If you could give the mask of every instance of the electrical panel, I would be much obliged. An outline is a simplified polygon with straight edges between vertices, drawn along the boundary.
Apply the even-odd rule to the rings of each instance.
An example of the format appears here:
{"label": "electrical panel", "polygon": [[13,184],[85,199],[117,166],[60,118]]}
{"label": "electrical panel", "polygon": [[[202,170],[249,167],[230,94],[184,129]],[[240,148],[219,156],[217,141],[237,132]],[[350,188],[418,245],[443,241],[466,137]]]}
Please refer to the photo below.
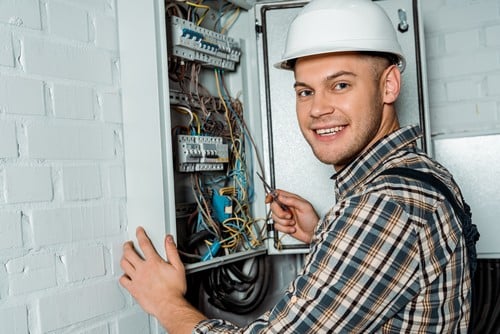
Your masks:
{"label": "electrical panel", "polygon": [[[302,136],[296,120],[292,72],[275,69],[273,65],[281,56],[285,39],[285,28],[307,1],[288,0],[268,1],[225,0],[209,2],[162,1],[140,2],[130,0],[119,3],[122,30],[120,38],[124,116],[125,152],[127,180],[127,216],[131,239],[135,239],[134,226],[144,226],[157,250],[162,254],[164,234],[169,233],[174,235],[188,275],[201,275],[203,283],[212,292],[222,287],[215,284],[222,273],[232,268],[231,278],[253,268],[259,268],[259,277],[265,276],[267,261],[261,259],[264,254],[288,255],[307,253],[308,246],[287,235],[274,230],[269,207],[265,202],[266,192],[257,174],[261,174],[271,187],[296,193],[309,200],[321,216],[334,204],[333,183],[329,181],[334,169],[317,161]],[[398,115],[402,124],[419,123],[423,129],[427,128],[426,107],[425,70],[418,60],[425,58],[418,38],[422,28],[415,0],[378,1],[398,27],[402,11],[406,13],[405,28],[397,32],[408,60],[399,110],[407,112]],[[260,296],[256,297],[251,304],[260,305]],[[148,11],[153,20],[140,16]],[[141,71],[132,71],[134,62]]]}
{"label": "electrical panel", "polygon": [[[287,235],[275,231],[268,207],[265,203],[266,193],[257,172],[274,188],[283,189],[296,193],[309,200],[321,215],[335,202],[330,177],[334,169],[317,161],[302,136],[296,120],[292,72],[277,70],[273,66],[280,58],[285,38],[285,28],[307,1],[290,0],[264,1],[242,0],[192,2],[168,0],[139,1],[123,0],[117,6],[121,18],[120,53],[122,68],[122,93],[124,113],[124,133],[127,186],[127,224],[133,240],[135,226],[144,226],[158,252],[163,255],[163,238],[166,233],[173,234],[189,277],[194,277],[199,280],[191,284],[205,291],[210,305],[204,313],[217,312],[244,313],[265,305],[262,294],[270,278],[268,254],[285,254],[276,262],[288,267],[299,267],[301,253],[308,252],[308,246]],[[419,60],[425,58],[418,38],[422,28],[415,0],[384,0],[379,2],[398,27],[401,9],[405,10],[408,27],[397,33],[408,60],[400,109],[409,113],[399,115],[402,124],[420,123],[422,128],[427,129],[426,107],[425,70]],[[227,298],[234,296],[241,308],[230,307]]]}
{"label": "electrical panel", "polygon": [[239,38],[232,37],[228,32],[244,10],[234,3],[223,1],[217,3],[201,4],[166,1],[165,14],[168,63],[169,109],[170,128],[167,135],[171,136],[171,157],[175,166],[174,181],[177,243],[180,253],[189,273],[219,266],[219,262],[230,262],[241,257],[254,256],[265,251],[266,218],[257,218],[254,213],[255,191],[253,176],[256,157],[261,155],[260,149],[254,145],[254,137],[246,123],[249,117],[247,108],[229,83],[240,70],[242,51]]}
{"label": "electrical panel", "polygon": [[236,65],[239,61],[241,51],[238,44],[233,38],[199,26],[194,23],[175,16],[169,16],[167,22],[170,34],[168,41],[171,55],[208,66],[229,70],[234,70]]}
{"label": "electrical panel", "polygon": [[222,137],[197,136],[187,135],[177,135],[177,146],[178,168],[181,172],[223,171],[224,165],[229,162],[228,151],[228,144],[224,143]]}
{"label": "electrical panel", "polygon": [[[154,50],[153,67],[144,57],[138,58],[143,69],[151,68],[150,76],[158,76],[159,115],[147,113],[125,122],[125,132],[129,143],[138,137],[149,145],[130,145],[135,151],[126,155],[128,173],[133,170],[134,163],[149,160],[136,168],[148,169],[141,182],[130,176],[127,181],[129,217],[132,225],[141,220],[141,210],[155,202],[154,210],[166,215],[164,227],[151,223],[155,247],[162,249],[162,235],[168,232],[175,235],[188,272],[196,272],[260,254],[306,253],[308,247],[290,236],[274,231],[263,185],[256,175],[260,173],[273,188],[284,189],[299,194],[311,202],[320,215],[325,213],[335,200],[332,183],[328,182],[333,170],[317,161],[302,136],[294,112],[293,72],[274,69],[273,65],[280,58],[285,38],[284,29],[307,1],[247,1],[189,2],[169,0],[153,2],[155,39],[149,39]],[[397,109],[409,112],[398,115],[402,124],[420,123],[422,128],[427,129],[425,88],[416,89],[423,86],[425,71],[418,59],[424,59],[418,37],[422,29],[420,19],[414,11],[417,2],[411,0],[399,1],[378,1],[398,27],[404,17],[405,29],[398,29],[398,37],[408,58],[401,104]],[[124,97],[139,93],[136,78],[141,72],[129,77],[133,91],[124,84]],[[126,64],[126,46],[135,29],[122,37],[122,59]],[[139,133],[136,125],[147,120],[150,127],[157,127],[156,131]],[[140,191],[150,200],[135,204],[134,195]],[[157,165],[162,168],[160,177],[163,182],[154,182],[152,174],[158,175]],[[147,155],[143,147],[155,148],[160,153]],[[149,34],[145,33],[136,43],[147,43]],[[129,49],[137,53],[147,49],[133,45]],[[160,134],[160,143],[146,138]],[[126,113],[125,118],[135,117],[136,113]],[[143,99],[144,105],[156,99]],[[151,197],[153,186],[158,196]],[[133,100],[123,105],[129,107]],[[153,92],[154,88],[141,95]]]}

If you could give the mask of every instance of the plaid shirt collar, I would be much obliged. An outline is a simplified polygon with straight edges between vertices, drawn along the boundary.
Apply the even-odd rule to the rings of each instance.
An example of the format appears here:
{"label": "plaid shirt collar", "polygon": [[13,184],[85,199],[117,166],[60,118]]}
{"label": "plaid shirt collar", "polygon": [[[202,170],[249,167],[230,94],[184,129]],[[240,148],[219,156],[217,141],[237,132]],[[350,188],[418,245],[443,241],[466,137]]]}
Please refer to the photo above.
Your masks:
{"label": "plaid shirt collar", "polygon": [[396,131],[382,138],[361,154],[341,170],[331,177],[336,182],[335,191],[335,196],[337,199],[341,198],[357,188],[358,185],[366,180],[366,178],[374,174],[389,157],[396,151],[405,146],[416,146],[416,141],[423,135],[418,125],[403,127]]}

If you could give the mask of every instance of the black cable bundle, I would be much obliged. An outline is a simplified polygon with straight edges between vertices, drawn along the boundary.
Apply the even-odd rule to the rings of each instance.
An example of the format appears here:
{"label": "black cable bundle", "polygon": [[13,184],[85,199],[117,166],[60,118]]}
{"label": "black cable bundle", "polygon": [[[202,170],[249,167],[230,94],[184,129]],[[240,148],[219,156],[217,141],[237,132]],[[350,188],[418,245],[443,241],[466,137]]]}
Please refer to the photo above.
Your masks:
{"label": "black cable bundle", "polygon": [[[209,274],[205,276],[203,284],[205,291],[209,297],[208,301],[212,305],[224,311],[239,314],[246,314],[252,311],[260,305],[265,298],[269,284],[269,266],[268,261],[265,256],[259,256],[249,260],[241,261],[237,263],[228,264],[211,270]],[[244,268],[247,261],[253,261],[250,269],[246,274]]]}

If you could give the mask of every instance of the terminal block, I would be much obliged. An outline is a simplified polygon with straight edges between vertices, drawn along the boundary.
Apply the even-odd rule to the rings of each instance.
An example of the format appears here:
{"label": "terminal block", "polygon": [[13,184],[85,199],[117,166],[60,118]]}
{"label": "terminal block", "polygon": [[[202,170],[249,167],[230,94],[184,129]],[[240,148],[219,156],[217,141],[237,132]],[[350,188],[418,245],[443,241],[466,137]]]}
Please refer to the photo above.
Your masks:
{"label": "terminal block", "polygon": [[240,61],[241,51],[239,45],[233,38],[199,26],[191,22],[171,15],[168,19],[169,32],[168,45],[170,53],[175,56],[192,61],[198,62],[205,66],[214,67],[232,71],[235,70],[236,64]]}
{"label": "terminal block", "polygon": [[219,171],[224,170],[224,165],[229,163],[228,144],[224,143],[223,138],[218,137],[183,135],[177,135],[177,146],[178,168],[179,172],[191,172],[214,171]]}

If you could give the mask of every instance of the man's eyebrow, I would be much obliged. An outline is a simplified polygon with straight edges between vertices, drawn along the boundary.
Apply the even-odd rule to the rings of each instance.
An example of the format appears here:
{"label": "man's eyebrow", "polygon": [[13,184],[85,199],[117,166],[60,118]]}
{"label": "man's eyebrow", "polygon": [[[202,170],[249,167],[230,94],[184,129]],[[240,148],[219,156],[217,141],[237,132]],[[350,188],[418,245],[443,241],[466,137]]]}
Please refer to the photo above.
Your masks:
{"label": "man's eyebrow", "polygon": [[[325,79],[325,81],[330,81],[342,76],[357,76],[354,72],[346,71],[339,71],[327,76]],[[309,86],[309,85],[305,83],[298,81],[294,83],[293,87],[295,88],[298,86],[310,87]]]}
{"label": "man's eyebrow", "polygon": [[298,82],[296,81],[293,86],[295,88],[298,86],[308,87],[308,85],[302,82]]}
{"label": "man's eyebrow", "polygon": [[326,77],[326,81],[332,80],[342,76],[357,76],[354,72],[346,71],[340,71],[335,73],[334,73]]}

